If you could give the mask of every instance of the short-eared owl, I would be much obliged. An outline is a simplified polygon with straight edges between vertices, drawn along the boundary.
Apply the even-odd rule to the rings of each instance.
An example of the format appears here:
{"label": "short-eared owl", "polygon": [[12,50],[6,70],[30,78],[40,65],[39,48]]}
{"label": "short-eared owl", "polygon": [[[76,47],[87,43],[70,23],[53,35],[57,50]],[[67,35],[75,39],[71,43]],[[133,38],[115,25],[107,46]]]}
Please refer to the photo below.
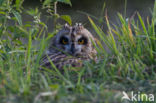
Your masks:
{"label": "short-eared owl", "polygon": [[80,67],[83,65],[83,61],[87,61],[92,59],[95,60],[96,60],[96,53],[97,53],[93,45],[93,41],[96,45],[95,40],[95,39],[92,34],[79,23],[78,25],[77,22],[75,26],[70,26],[67,24],[65,24],[64,28],[57,33],[53,38],[52,40],[52,44],[51,44],[47,54],[41,59],[41,66],[44,66],[48,68],[52,68],[51,66],[51,62],[53,62],[53,63],[58,69],[62,69],[64,65],[70,65],[74,67]]}

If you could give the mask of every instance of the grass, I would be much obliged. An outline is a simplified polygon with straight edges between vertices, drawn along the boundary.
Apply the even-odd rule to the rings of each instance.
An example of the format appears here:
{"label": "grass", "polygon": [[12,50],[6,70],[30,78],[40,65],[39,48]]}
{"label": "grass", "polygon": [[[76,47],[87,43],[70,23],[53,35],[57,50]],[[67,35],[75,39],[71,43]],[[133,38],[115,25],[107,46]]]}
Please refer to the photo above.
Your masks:
{"label": "grass", "polygon": [[[84,62],[85,66],[80,69],[72,68],[73,69],[66,68],[63,75],[55,68],[52,70],[46,69],[48,70],[44,72],[39,70],[39,61],[47,45],[48,40],[56,34],[56,32],[51,33],[47,33],[47,29],[46,25],[42,22],[37,22],[22,24],[18,11],[13,11],[15,16],[10,18],[16,22],[14,26],[7,25],[9,13],[1,11],[1,22],[0,27],[1,37],[6,39],[0,39],[0,103],[53,103],[98,103],[129,103],[129,101],[121,101],[122,93],[125,90],[129,95],[132,90],[137,93],[139,92],[148,94],[152,94],[156,95],[156,52],[155,17],[153,16],[152,20],[143,20],[141,16],[137,12],[138,22],[132,19],[127,22],[122,16],[121,14],[118,15],[120,23],[120,26],[112,24],[110,25],[107,15],[106,16],[106,21],[108,28],[108,32],[104,33],[101,28],[96,25],[93,20],[89,16],[89,20],[99,39],[97,43],[98,45],[96,48],[98,52],[99,63],[89,62]],[[23,44],[20,39],[21,38],[27,38],[28,40],[27,44]],[[48,36],[43,36],[41,40],[36,34],[48,34]],[[32,45],[33,40],[41,41],[38,45]],[[103,47],[104,43],[110,51],[109,54]],[[149,103],[147,101],[143,101],[139,103]],[[5,11],[10,11],[9,6]],[[31,14],[36,16],[40,13]],[[0,7],[2,8],[4,5]]]}

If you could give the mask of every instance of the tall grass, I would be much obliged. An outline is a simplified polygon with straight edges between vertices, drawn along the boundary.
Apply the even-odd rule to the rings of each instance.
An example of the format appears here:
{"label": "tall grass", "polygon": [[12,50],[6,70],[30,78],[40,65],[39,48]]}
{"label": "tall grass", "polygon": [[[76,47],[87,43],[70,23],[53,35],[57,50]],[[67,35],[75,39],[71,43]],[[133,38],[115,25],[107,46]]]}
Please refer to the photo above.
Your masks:
{"label": "tall grass", "polygon": [[[0,30],[1,34],[0,45],[0,102],[3,103],[11,102],[12,103],[36,103],[51,102],[58,103],[56,102],[65,103],[114,103],[127,102],[125,101],[121,101],[122,91],[127,91],[128,93],[132,91],[144,93],[152,93],[156,95],[156,75],[155,71],[156,65],[156,45],[155,22],[155,13],[152,19],[143,20],[139,13],[137,13],[138,21],[133,19],[126,21],[124,17],[120,14],[118,14],[120,26],[111,24],[106,14],[105,19],[108,27],[108,33],[103,32],[99,26],[95,24],[92,18],[88,17],[89,21],[96,33],[99,38],[97,42],[98,46],[96,48],[98,52],[98,62],[96,63],[91,61],[89,62],[84,62],[84,67],[79,69],[75,68],[65,68],[65,73],[61,74],[59,70],[51,63],[53,65],[54,69],[45,68],[46,71],[41,71],[38,69],[40,65],[39,63],[40,59],[46,48],[50,38],[52,38],[57,32],[47,33],[47,29],[46,25],[41,21],[37,22],[40,15],[39,11],[35,10],[31,10],[27,13],[32,16],[38,16],[33,20],[36,22],[23,24],[20,15],[19,11],[10,11],[11,6],[7,5],[8,8],[5,8],[6,13],[3,10],[6,5],[1,3],[1,17]],[[15,25],[12,26],[7,24],[10,19],[15,21]],[[19,38],[25,38],[29,41],[25,44]],[[111,52],[107,52],[103,46],[104,43]],[[38,45],[33,45],[33,40],[39,41]],[[14,16],[9,18],[9,14],[13,12]],[[43,33],[43,37],[37,36]],[[20,6],[17,6],[19,10]],[[48,34],[48,36],[44,35]]]}

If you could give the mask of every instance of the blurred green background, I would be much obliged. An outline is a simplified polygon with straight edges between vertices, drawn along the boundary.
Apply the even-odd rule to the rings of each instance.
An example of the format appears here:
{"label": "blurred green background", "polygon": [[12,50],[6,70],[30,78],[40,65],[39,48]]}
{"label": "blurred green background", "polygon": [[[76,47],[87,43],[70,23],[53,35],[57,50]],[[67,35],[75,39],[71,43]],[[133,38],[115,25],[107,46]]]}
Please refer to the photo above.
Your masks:
{"label": "blurred green background", "polygon": [[[147,16],[151,17],[152,11],[154,4],[154,0],[71,0],[72,4],[72,6],[71,6],[61,3],[58,4],[58,8],[57,12],[62,15],[64,14],[66,15],[70,15],[74,24],[76,22],[81,22],[86,25],[87,28],[92,31],[91,27],[90,27],[88,19],[85,13],[87,13],[93,16],[97,24],[100,20],[99,19],[103,17],[104,19],[106,9],[109,17],[109,20],[115,24],[117,24],[118,20],[117,14],[118,12],[124,15],[125,15],[125,13],[127,18],[131,17],[134,13],[136,11],[138,11],[142,17],[146,19]],[[45,22],[48,26],[49,27],[49,31],[52,31],[53,29],[53,24],[52,19],[47,20],[46,16],[49,14],[46,11],[41,9],[41,8],[42,8],[41,2],[38,0],[25,0],[23,4],[24,4],[24,8],[30,9],[28,8],[34,8],[39,7],[41,10],[42,14],[41,15],[41,20]],[[28,16],[23,14],[24,16],[24,18],[23,18],[25,22],[31,20],[31,17]],[[104,11],[102,15],[102,8],[104,4],[104,2],[106,6]],[[103,29],[106,26],[103,22],[104,26]],[[60,22],[62,23],[61,20]],[[125,11],[126,9],[126,13]],[[105,28],[104,30],[106,30]]]}

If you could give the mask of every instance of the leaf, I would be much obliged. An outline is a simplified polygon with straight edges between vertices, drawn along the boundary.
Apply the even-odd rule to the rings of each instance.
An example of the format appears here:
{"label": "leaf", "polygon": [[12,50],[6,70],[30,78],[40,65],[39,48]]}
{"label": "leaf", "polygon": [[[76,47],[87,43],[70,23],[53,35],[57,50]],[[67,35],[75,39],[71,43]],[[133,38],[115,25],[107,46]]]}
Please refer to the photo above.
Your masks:
{"label": "leaf", "polygon": [[2,11],[0,11],[0,15],[1,14],[5,15],[6,13]]}
{"label": "leaf", "polygon": [[66,20],[64,21],[68,22],[69,25],[72,25],[72,21],[70,16],[68,15],[61,15],[61,17],[60,15],[61,19]]}
{"label": "leaf", "polygon": [[24,1],[25,0],[16,0],[15,3],[16,9],[19,10],[21,9],[19,8],[21,8]]}
{"label": "leaf", "polygon": [[67,4],[69,4],[71,7],[72,5],[70,0],[57,0],[55,1],[61,2]]}
{"label": "leaf", "polygon": [[53,1],[51,0],[45,0],[43,4],[44,5],[48,5]]}
{"label": "leaf", "polygon": [[59,85],[57,84],[52,84],[48,86],[50,87],[50,88],[55,90],[59,88]]}
{"label": "leaf", "polygon": [[33,16],[37,16],[39,13],[39,12],[38,8],[32,9],[32,8],[26,11],[29,15]]}
{"label": "leaf", "polygon": [[21,24],[22,26],[22,21],[21,16],[18,12],[13,10],[12,12],[17,20],[20,26]]}
{"label": "leaf", "polygon": [[57,32],[56,31],[52,33],[48,33],[48,38],[47,36],[46,40],[50,40],[49,39],[54,37]]}

